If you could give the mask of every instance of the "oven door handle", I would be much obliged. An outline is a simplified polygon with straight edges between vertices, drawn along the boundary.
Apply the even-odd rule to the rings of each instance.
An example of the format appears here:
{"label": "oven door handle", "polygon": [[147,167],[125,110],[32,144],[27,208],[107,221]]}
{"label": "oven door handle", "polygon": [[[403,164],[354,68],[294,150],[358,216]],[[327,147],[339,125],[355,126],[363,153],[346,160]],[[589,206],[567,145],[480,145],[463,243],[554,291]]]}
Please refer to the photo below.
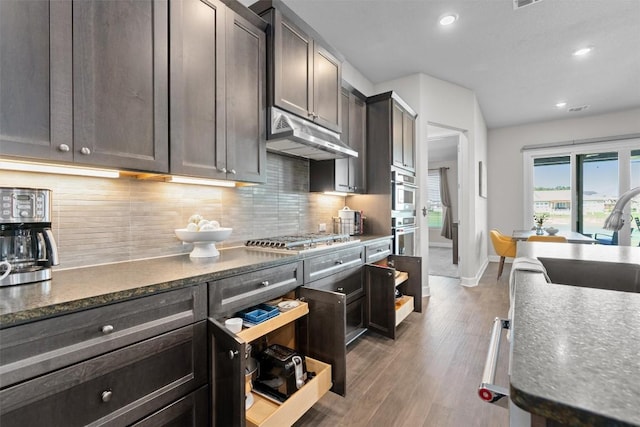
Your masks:
{"label": "oven door handle", "polygon": [[509,392],[507,388],[500,386],[494,384],[496,372],[496,368],[498,360],[502,329],[510,329],[510,320],[495,317],[493,324],[490,341],[481,382],[478,389],[478,395],[484,401],[496,404],[507,408],[508,400],[503,398],[509,396]]}
{"label": "oven door handle", "polygon": [[415,227],[411,226],[413,227],[397,227],[393,230],[396,235],[405,234],[411,233],[416,231],[420,228],[419,227]]}
{"label": "oven door handle", "polygon": [[417,185],[405,182],[397,182],[395,183],[396,187],[400,187],[403,186],[412,189],[418,189],[418,187]]}

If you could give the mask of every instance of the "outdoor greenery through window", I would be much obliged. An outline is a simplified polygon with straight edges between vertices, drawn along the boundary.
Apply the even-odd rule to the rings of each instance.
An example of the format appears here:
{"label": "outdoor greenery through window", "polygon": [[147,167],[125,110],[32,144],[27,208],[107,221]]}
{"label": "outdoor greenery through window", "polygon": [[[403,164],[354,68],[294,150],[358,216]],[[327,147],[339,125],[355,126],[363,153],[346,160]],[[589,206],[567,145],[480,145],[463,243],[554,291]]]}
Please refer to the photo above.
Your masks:
{"label": "outdoor greenery through window", "polygon": [[429,228],[441,228],[443,223],[443,210],[440,192],[440,177],[439,170],[436,169],[428,171],[428,192],[427,196],[428,216],[428,224]]}
{"label": "outdoor greenery through window", "polygon": [[549,217],[545,220],[544,227],[551,226],[563,231],[571,231],[571,177],[570,156],[559,156],[557,157],[551,157],[534,159],[534,193],[533,197],[534,205],[534,215],[540,216],[546,213]]}

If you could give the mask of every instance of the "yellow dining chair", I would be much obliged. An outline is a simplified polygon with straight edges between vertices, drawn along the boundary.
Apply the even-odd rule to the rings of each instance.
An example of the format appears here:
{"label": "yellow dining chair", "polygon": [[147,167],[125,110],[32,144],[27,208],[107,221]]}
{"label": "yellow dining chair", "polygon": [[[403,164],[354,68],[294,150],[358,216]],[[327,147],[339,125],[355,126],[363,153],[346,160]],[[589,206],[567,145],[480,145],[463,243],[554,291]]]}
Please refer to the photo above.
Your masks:
{"label": "yellow dining chair", "polygon": [[500,256],[500,261],[498,274],[497,279],[500,279],[501,275],[503,271],[505,259],[506,257],[515,258],[516,254],[516,241],[510,237],[501,233],[495,229],[490,230],[490,235],[493,245],[496,254]]}
{"label": "yellow dining chair", "polygon": [[552,242],[558,242],[567,243],[567,241],[566,237],[562,236],[557,236],[537,235],[533,235],[528,237],[527,241],[531,241]]}

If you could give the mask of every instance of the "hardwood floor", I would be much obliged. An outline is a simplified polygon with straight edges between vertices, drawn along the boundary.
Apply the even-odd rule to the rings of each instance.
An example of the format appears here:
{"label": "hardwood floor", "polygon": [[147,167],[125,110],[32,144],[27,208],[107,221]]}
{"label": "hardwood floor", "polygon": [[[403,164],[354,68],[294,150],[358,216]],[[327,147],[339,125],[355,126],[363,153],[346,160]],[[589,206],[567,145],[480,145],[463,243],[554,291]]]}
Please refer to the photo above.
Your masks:
{"label": "hardwood floor", "polygon": [[[295,427],[310,426],[399,426],[407,427],[426,426],[483,426],[499,427],[508,425],[507,409],[481,401],[477,395],[477,388],[480,382],[485,361],[492,322],[496,316],[506,317],[508,309],[508,270],[496,281],[497,263],[490,263],[479,285],[473,288],[466,288],[445,280],[430,280],[431,296],[423,298],[423,313],[412,313],[398,328],[399,337],[394,341],[368,332],[348,348],[347,361],[347,397],[342,397],[329,392],[296,423]],[[501,347],[496,383],[507,386],[508,348],[504,339]]]}

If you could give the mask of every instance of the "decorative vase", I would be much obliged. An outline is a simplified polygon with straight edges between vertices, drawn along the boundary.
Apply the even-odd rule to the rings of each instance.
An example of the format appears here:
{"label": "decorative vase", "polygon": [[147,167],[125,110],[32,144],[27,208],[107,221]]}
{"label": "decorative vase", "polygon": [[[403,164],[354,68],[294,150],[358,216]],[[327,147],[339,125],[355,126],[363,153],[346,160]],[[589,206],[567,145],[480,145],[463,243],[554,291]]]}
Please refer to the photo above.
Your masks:
{"label": "decorative vase", "polygon": [[544,234],[544,230],[543,230],[542,226],[536,226],[536,235],[542,235]]}

